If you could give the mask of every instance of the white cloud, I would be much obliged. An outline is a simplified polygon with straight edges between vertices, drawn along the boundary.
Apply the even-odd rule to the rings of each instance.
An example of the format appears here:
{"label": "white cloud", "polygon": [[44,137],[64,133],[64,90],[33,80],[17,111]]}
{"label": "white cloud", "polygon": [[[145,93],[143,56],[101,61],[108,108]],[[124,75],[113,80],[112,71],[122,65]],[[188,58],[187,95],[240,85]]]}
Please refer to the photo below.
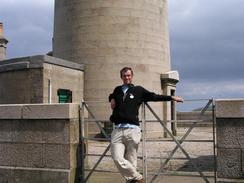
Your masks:
{"label": "white cloud", "polygon": [[244,85],[243,78],[241,78],[238,80],[230,80],[217,82],[213,79],[215,78],[210,78],[209,81],[202,82],[190,81],[185,81],[179,84],[177,88],[177,93],[189,99],[198,98],[230,98],[228,97],[235,98],[244,98],[244,94],[243,93],[244,89]]}
{"label": "white cloud", "polygon": [[44,7],[53,6],[54,2],[54,0],[40,0],[42,1],[38,0],[1,0],[1,6],[4,7],[19,7],[19,6],[23,8],[25,7],[23,6],[29,6],[40,7]]}
{"label": "white cloud", "polygon": [[54,4],[54,0],[41,0],[43,1],[35,0],[1,0],[0,13],[0,22],[4,22],[4,33],[5,37],[9,40],[7,52],[8,58],[19,57],[30,55],[39,54],[44,54],[50,51],[52,45],[53,19]]}
{"label": "white cloud", "polygon": [[198,1],[196,0],[170,0],[168,1],[169,7],[169,12],[170,14],[174,14],[173,18],[177,19],[182,20],[182,18],[189,18],[193,16],[193,12],[195,8],[198,4]]}
{"label": "white cloud", "polygon": [[181,82],[177,85],[177,95],[181,96],[184,98],[185,102],[182,104],[177,105],[177,110],[180,111],[190,111],[197,108],[201,108],[205,106],[208,102],[208,100],[212,99],[216,100],[217,99],[229,99],[240,98],[244,99],[244,93],[243,95],[244,88],[244,84],[243,79],[228,81],[216,82],[213,77],[212,81],[210,78],[208,82],[185,81]]}

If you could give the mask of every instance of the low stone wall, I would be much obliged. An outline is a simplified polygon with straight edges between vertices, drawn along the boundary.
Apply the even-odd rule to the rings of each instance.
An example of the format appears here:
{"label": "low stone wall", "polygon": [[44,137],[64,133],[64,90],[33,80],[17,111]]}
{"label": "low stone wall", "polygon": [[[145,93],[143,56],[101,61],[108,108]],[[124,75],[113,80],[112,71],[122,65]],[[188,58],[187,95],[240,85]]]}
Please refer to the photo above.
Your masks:
{"label": "low stone wall", "polygon": [[0,183],[74,183],[75,181],[77,165],[77,149],[79,137],[79,104],[53,104],[49,105],[37,104],[31,105],[0,105]]}
{"label": "low stone wall", "polygon": [[184,126],[189,126],[193,123],[186,122],[189,121],[193,121],[191,120],[199,121],[200,119],[204,121],[205,122],[199,122],[198,121],[197,126],[203,127],[212,126],[213,124],[213,112],[211,111],[206,111],[201,117],[201,112],[199,111],[194,111],[190,112],[177,112],[177,117],[178,123],[177,121],[177,126],[181,127]]}
{"label": "low stone wall", "polygon": [[225,179],[220,182],[239,182],[239,180],[244,178],[244,99],[240,100],[216,100],[216,110],[217,144],[217,175],[219,179]]}

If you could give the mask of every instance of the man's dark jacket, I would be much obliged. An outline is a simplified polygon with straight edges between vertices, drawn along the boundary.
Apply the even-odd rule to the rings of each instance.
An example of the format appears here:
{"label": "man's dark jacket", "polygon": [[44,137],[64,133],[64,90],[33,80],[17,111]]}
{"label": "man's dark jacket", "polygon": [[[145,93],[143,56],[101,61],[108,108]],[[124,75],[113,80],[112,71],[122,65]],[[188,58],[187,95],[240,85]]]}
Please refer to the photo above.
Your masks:
{"label": "man's dark jacket", "polygon": [[171,96],[159,95],[156,94],[147,90],[140,86],[135,86],[131,84],[130,83],[129,88],[125,94],[124,94],[122,90],[122,86],[117,86],[109,97],[109,101],[111,101],[111,99],[115,99],[116,104],[112,114],[110,118],[111,121],[116,124],[123,123],[127,123],[134,124],[139,126],[139,121],[138,114],[139,108],[142,103],[142,102],[155,101],[171,101],[172,97]]}

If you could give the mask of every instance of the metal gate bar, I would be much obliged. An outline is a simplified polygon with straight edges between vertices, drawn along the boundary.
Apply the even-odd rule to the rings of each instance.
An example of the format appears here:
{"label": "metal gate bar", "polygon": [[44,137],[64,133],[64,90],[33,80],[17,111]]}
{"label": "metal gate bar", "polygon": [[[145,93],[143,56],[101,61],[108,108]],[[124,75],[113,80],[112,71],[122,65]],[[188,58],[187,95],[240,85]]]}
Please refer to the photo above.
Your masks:
{"label": "metal gate bar", "polygon": [[103,134],[106,138],[107,139],[109,139],[109,136],[108,135],[102,127],[99,122],[99,120],[97,120],[95,116],[88,107],[86,103],[84,102],[82,102],[82,106],[83,104],[84,106],[90,115],[95,121],[95,122]]}
{"label": "metal gate bar", "polygon": [[215,102],[212,98],[212,112],[213,126],[212,124],[213,132],[213,144],[214,160],[214,182],[217,183],[217,164],[216,149],[216,142],[215,133],[216,135],[215,128],[216,124],[215,109]]}
{"label": "metal gate bar", "polygon": [[142,127],[142,131],[143,129],[142,134],[142,168],[143,176],[146,182],[147,180],[147,171],[148,173],[147,166],[147,154],[146,149],[147,151],[146,144],[146,136],[147,132],[146,123],[145,118],[146,120],[145,106],[144,102],[141,107],[141,114],[142,122],[141,120]]}
{"label": "metal gate bar", "polygon": [[[146,134],[146,121],[145,109],[145,105],[148,108],[157,120],[163,127],[165,131],[169,134],[172,139],[171,141],[175,142],[176,143],[176,147],[171,152],[169,156],[165,160],[163,165],[161,165],[161,166],[156,174],[153,174],[153,177],[150,182],[151,183],[156,179],[158,175],[166,175],[166,173],[161,173],[161,170],[170,160],[175,159],[188,159],[189,161],[197,171],[198,172],[200,177],[202,177],[206,183],[209,183],[208,179],[206,178],[210,176],[204,175],[201,171],[192,160],[188,153],[187,153],[181,145],[184,142],[191,141],[195,141],[193,140],[185,140],[186,138],[192,130],[200,120],[201,118],[199,120],[191,121],[193,123],[182,138],[179,140],[176,139],[157,115],[150,106],[146,103],[142,105],[142,130],[144,130],[142,134],[142,157],[138,157],[142,159],[143,169],[143,175],[145,179],[146,182],[147,180],[148,173],[147,166],[147,159],[153,159],[156,157],[147,157],[146,149],[146,141],[147,143]],[[93,122],[95,122],[103,134],[103,135],[107,138],[102,140],[110,140],[110,139],[107,133],[105,132],[100,123],[102,122],[101,120],[97,120],[94,115],[88,107],[86,103],[82,102],[81,106],[81,110],[82,114],[80,120],[80,125],[81,143],[84,144],[86,140],[97,140],[97,138],[89,138],[84,136],[84,125],[85,121],[84,116],[84,110],[85,108],[93,119],[92,123]],[[109,144],[103,153],[96,156],[101,156],[99,159],[90,171],[88,175],[85,178],[84,174],[85,170],[84,165],[84,161],[85,155],[89,155],[88,153],[84,152],[83,148],[81,148],[82,156],[82,176],[81,183],[86,183],[90,177],[95,171],[104,172],[109,172],[111,171],[96,170],[97,167],[104,157],[108,157],[111,155],[106,155],[109,150],[110,146],[110,144]],[[178,148],[180,148],[183,153],[186,157],[187,158],[173,158],[174,153],[175,153]],[[213,106],[213,100],[209,100],[207,104],[201,111],[201,117],[210,105],[211,103]],[[215,139],[214,141],[214,157],[215,155]],[[211,142],[208,140],[201,140],[205,142]],[[215,137],[215,131],[213,131],[213,137]],[[216,165],[215,167],[215,178],[216,176]],[[215,126],[214,125],[213,123],[213,129]],[[168,140],[162,140],[165,141],[170,141]],[[175,120],[171,120],[171,122],[173,121]],[[213,116],[214,118],[214,113]],[[179,175],[181,174],[176,174]],[[215,180],[216,182],[216,177]]]}
{"label": "metal gate bar", "polygon": [[[82,154],[82,163],[83,161],[82,172],[83,176],[82,177],[81,183],[86,183],[97,167],[102,160],[106,155],[110,148],[111,143],[106,148],[104,152],[103,152],[101,156],[91,170],[87,176],[85,178],[85,174],[84,171],[85,171],[84,166],[84,162],[85,154],[83,150]],[[94,121],[97,125],[107,140],[111,140],[110,139],[108,135],[105,131],[100,124],[100,121],[96,119],[95,115],[90,110],[85,102],[82,102],[82,107],[81,109],[84,117],[84,109],[86,109],[90,115],[94,120]],[[89,138],[84,138],[84,125],[80,124],[81,132],[82,133],[81,142],[85,143],[84,142],[84,140],[89,140]],[[84,118],[83,116],[81,123],[83,123],[85,122]]]}
{"label": "metal gate bar", "polygon": [[84,181],[85,182],[87,182],[90,177],[97,167],[102,160],[105,156],[108,151],[109,151],[110,145],[111,144],[109,144],[99,159],[92,169],[87,176]]}
{"label": "metal gate bar", "polygon": [[[166,132],[167,133],[169,134],[172,139],[173,139],[176,144],[178,148],[180,148],[183,153],[187,158],[195,169],[195,170],[199,171],[198,172],[205,181],[207,183],[209,183],[208,179],[206,178],[202,172],[195,164],[191,159],[189,155],[184,149],[181,145],[181,144],[173,135],[168,129],[163,122],[157,115],[150,106],[146,103],[145,104],[150,111],[163,127]],[[150,181],[149,183],[152,183],[157,177],[157,175],[155,175]]]}
{"label": "metal gate bar", "polygon": [[[154,181],[152,180],[155,180],[157,176],[167,164],[171,159],[179,147],[179,146],[176,145],[176,146],[171,152],[169,156],[160,167],[159,170],[155,174],[151,180],[150,183]],[[179,141],[180,144],[182,144],[193,129],[196,126],[197,122],[193,122],[193,123],[184,135]],[[213,101],[209,100],[205,107],[201,110],[200,117],[199,121],[200,120],[201,120],[202,117],[205,112],[208,108],[212,102]]]}

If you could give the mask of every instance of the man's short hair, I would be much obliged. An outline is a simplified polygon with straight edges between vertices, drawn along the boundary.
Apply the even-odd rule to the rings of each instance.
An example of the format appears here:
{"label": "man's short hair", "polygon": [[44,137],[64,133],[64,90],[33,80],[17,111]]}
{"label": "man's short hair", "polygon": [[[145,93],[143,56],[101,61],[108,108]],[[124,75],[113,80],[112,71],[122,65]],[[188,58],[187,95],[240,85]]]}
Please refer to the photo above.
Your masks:
{"label": "man's short hair", "polygon": [[125,67],[121,69],[120,72],[120,76],[122,79],[122,75],[123,73],[128,71],[129,69],[131,72],[133,76],[133,72],[132,68],[128,67]]}

